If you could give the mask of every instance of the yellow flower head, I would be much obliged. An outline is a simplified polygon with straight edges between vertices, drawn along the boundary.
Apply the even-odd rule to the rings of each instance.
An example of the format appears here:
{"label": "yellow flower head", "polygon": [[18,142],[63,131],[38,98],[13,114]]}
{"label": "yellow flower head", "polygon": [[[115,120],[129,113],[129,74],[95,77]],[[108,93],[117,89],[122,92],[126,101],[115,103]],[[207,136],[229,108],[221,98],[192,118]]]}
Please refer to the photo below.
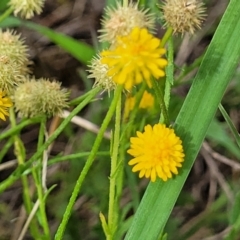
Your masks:
{"label": "yellow flower head", "polygon": [[182,163],[184,160],[184,156],[182,142],[179,137],[175,134],[173,129],[167,127],[163,124],[157,124],[153,126],[153,127],[149,125],[145,126],[143,133],[137,131],[137,137],[133,137],[130,139],[131,143],[131,147],[127,152],[135,158],[129,161],[128,165],[135,165],[131,171],[135,172],[139,171],[139,177],[141,178],[145,176],[146,178],[150,178],[153,183],[157,177],[161,178],[163,181],[167,181],[170,178],[172,178],[173,174],[178,174],[177,167],[182,167]]}
{"label": "yellow flower head", "polygon": [[10,98],[5,96],[7,94],[4,92],[0,91],[0,118],[5,121],[6,121],[6,120],[5,116],[9,116],[8,109],[9,108],[13,105],[11,100]]}
{"label": "yellow flower head", "polygon": [[105,17],[102,21],[102,25],[103,25],[102,29],[98,31],[101,33],[100,37],[100,41],[107,41],[111,43],[111,44],[115,44],[118,35],[119,36],[124,36],[129,34],[134,27],[153,29],[154,27],[154,18],[153,14],[148,14],[148,9],[144,10],[139,10],[138,8],[138,4],[132,3],[132,1],[131,0],[127,6],[123,6],[118,2],[116,8],[107,8]]}
{"label": "yellow flower head", "polygon": [[[154,99],[153,95],[145,91],[140,102],[139,107],[141,109],[151,109],[154,105]],[[128,97],[125,102],[124,115],[124,119],[128,118],[129,114],[134,108],[136,100],[136,97],[134,96],[130,97]]]}
{"label": "yellow flower head", "polygon": [[130,34],[126,36],[119,37],[115,46],[113,49],[104,51],[101,54],[102,58],[101,62],[108,65],[109,68],[108,75],[112,77],[114,82],[118,84],[123,84],[126,90],[130,90],[135,85],[141,83],[144,79],[150,88],[152,86],[151,79],[153,77],[157,79],[165,75],[163,68],[167,65],[167,61],[160,57],[165,53],[165,49],[160,48],[160,39],[156,38],[151,34],[144,28],[134,28]]}

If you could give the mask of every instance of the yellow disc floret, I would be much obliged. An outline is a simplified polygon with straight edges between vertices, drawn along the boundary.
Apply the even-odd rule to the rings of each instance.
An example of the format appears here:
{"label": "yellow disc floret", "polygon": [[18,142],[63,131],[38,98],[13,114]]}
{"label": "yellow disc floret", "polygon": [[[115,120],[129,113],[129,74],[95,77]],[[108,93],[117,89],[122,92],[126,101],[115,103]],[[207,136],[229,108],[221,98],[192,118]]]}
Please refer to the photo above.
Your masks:
{"label": "yellow disc floret", "polygon": [[134,165],[132,171],[135,172],[139,171],[139,177],[142,178],[143,177],[150,178],[152,182],[155,182],[157,177],[162,179],[163,181],[167,181],[167,179],[172,178],[173,174],[178,174],[177,168],[182,167],[182,163],[184,160],[184,156],[182,142],[180,138],[175,134],[173,129],[167,127],[163,124],[157,124],[153,126],[153,127],[149,125],[145,126],[143,133],[137,131],[137,137],[133,137],[130,139],[131,143],[130,149],[127,152],[135,158],[129,161],[129,165]]}
{"label": "yellow disc floret", "polygon": [[109,68],[108,75],[112,77],[112,78],[115,83],[124,85],[125,89],[130,90],[134,86],[144,81],[145,81],[150,88],[152,85],[152,78],[158,79],[165,75],[164,69],[168,62],[161,56],[166,53],[165,49],[160,47],[160,39],[155,37],[144,28],[134,28],[130,34],[123,37],[119,37],[115,47],[112,49],[104,51],[101,54],[102,58],[101,62],[108,65]]}

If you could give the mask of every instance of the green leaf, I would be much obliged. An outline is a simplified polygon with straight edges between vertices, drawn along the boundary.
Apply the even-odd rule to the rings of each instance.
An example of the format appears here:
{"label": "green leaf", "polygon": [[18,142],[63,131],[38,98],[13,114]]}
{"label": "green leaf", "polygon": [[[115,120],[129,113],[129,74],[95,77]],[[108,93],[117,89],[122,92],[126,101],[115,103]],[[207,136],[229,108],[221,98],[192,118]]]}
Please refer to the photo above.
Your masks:
{"label": "green leaf", "polygon": [[50,40],[62,48],[69,53],[78,60],[85,64],[89,64],[91,59],[95,55],[95,51],[92,47],[85,43],[80,41],[76,40],[73,38],[61,33],[59,33],[46,27],[30,22],[26,21],[22,21],[16,18],[10,17],[6,19],[0,24],[0,26],[5,27],[16,27],[22,25],[34,30],[49,38]]}
{"label": "green leaf", "polygon": [[240,136],[237,130],[232,122],[231,118],[229,116],[221,104],[219,106],[219,110],[220,110],[222,114],[230,129],[235,139],[237,144],[238,144],[238,145],[240,149]]}
{"label": "green leaf", "polygon": [[230,231],[224,239],[225,240],[227,240],[238,239],[240,232],[240,193],[239,191],[236,195],[234,205],[232,209],[230,219],[230,223],[232,226],[231,230]]}
{"label": "green leaf", "polygon": [[227,149],[227,150],[237,158],[240,159],[240,150],[238,146],[235,143],[232,138],[230,138],[226,130],[226,125],[227,124],[218,122],[216,119],[213,119],[213,120],[210,125],[206,135],[206,138],[214,142],[215,143],[220,145]]}
{"label": "green leaf", "polygon": [[231,0],[227,9],[211,42],[190,90],[177,118],[175,126],[176,133],[181,137],[186,155],[182,170],[180,169],[179,175],[166,182],[159,180],[154,183],[150,183],[144,195],[140,205],[136,213],[131,226],[125,238],[127,240],[156,240],[159,235],[163,230],[171,212],[185,182],[193,164],[203,141],[209,126],[213,118],[218,106],[240,60],[240,43],[239,38],[240,20],[239,16],[240,8],[239,0]]}
{"label": "green leaf", "polygon": [[1,0],[0,3],[0,11],[2,11],[7,8],[7,5],[9,1],[7,0]]}

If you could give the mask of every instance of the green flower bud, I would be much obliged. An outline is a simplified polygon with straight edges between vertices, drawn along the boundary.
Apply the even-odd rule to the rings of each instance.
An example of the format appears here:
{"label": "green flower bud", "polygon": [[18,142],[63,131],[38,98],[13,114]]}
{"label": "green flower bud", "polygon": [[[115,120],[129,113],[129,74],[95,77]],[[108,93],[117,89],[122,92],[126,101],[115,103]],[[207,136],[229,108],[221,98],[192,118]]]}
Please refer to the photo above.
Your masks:
{"label": "green flower bud", "polygon": [[39,79],[32,79],[25,82],[19,85],[15,90],[13,100],[14,98],[15,107],[20,117],[32,117],[41,115],[45,115],[49,117],[56,115],[61,114],[63,109],[68,107],[68,102],[69,92],[65,89],[61,89],[61,83],[54,81],[50,82],[50,81],[46,79],[41,78]]}
{"label": "green flower bud", "polygon": [[90,66],[89,64],[90,70],[88,71],[92,74],[88,75],[88,78],[95,78],[95,82],[93,86],[93,87],[97,87],[100,86],[104,91],[107,90],[109,95],[110,93],[110,91],[115,89],[116,88],[116,84],[112,79],[112,77],[108,76],[108,73],[109,69],[107,64],[105,64],[101,63],[101,58],[100,56],[96,56],[98,57],[92,59],[91,64]]}
{"label": "green flower bud", "polygon": [[0,53],[1,55],[5,55],[14,60],[17,64],[21,65],[23,69],[23,73],[29,71],[27,67],[29,64],[29,55],[27,46],[25,45],[23,40],[20,38],[21,36],[12,30],[8,30],[4,31],[0,30]]}
{"label": "green flower bud", "polygon": [[25,78],[22,74],[22,67],[18,64],[12,59],[9,56],[3,55],[0,54],[0,88],[8,94],[10,95],[12,92],[15,86],[19,84],[20,83],[24,82]]}

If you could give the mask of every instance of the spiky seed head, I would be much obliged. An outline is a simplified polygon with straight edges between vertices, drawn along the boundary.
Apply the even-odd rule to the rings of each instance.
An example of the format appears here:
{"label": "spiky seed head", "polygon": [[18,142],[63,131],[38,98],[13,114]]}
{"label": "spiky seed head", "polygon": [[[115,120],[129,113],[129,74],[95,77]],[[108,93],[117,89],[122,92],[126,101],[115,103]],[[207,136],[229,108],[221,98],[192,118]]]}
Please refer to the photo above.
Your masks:
{"label": "spiky seed head", "polygon": [[15,105],[16,110],[21,117],[32,117],[41,115],[45,115],[49,117],[56,115],[61,114],[63,109],[68,107],[68,101],[69,93],[66,89],[62,89],[60,83],[56,81],[50,81],[47,79],[42,78],[40,79],[31,79],[19,85],[16,89],[14,93],[14,97],[13,97]]}
{"label": "spiky seed head", "polygon": [[2,56],[0,52],[0,89],[5,92],[8,94],[6,95],[11,95],[14,88],[19,84],[25,81],[25,78],[23,74],[22,73],[22,67],[18,64],[11,58],[9,56],[3,55]]}
{"label": "spiky seed head", "polygon": [[29,60],[29,50],[28,48],[21,37],[21,35],[16,33],[15,31],[7,29],[8,30],[4,31],[0,30],[0,54],[8,57],[18,65],[21,69],[22,75],[28,74],[30,71],[28,66],[32,63]]}
{"label": "spiky seed head", "polygon": [[15,16],[19,16],[22,18],[29,19],[31,18],[36,14],[34,13],[39,14],[43,11],[42,10],[45,0],[11,0],[9,1],[9,5],[13,10],[13,12]]}
{"label": "spiky seed head", "polygon": [[89,72],[92,73],[88,75],[88,78],[95,78],[95,82],[93,86],[93,87],[97,87],[100,86],[104,91],[107,90],[109,95],[110,93],[110,91],[115,89],[116,87],[116,83],[113,81],[111,76],[108,76],[109,66],[106,64],[101,63],[101,57],[99,56],[96,57],[91,60],[91,65],[88,66],[90,67]]}
{"label": "spiky seed head", "polygon": [[206,10],[201,0],[165,0],[165,1],[162,7],[163,13],[163,17],[165,21],[164,27],[172,27],[174,33],[181,33],[179,34],[189,33],[193,34],[196,30],[201,28],[201,25],[206,16],[205,10]]}
{"label": "spiky seed head", "polygon": [[117,36],[123,36],[127,35],[131,32],[134,27],[143,28],[147,28],[150,30],[154,30],[154,25],[155,19],[153,14],[149,13],[148,9],[142,10],[138,9],[138,5],[130,1],[127,7],[122,5],[118,2],[116,8],[107,8],[105,17],[102,21],[102,29],[99,30],[100,34],[99,38],[101,42],[107,41],[112,44],[114,44],[116,40]]}

